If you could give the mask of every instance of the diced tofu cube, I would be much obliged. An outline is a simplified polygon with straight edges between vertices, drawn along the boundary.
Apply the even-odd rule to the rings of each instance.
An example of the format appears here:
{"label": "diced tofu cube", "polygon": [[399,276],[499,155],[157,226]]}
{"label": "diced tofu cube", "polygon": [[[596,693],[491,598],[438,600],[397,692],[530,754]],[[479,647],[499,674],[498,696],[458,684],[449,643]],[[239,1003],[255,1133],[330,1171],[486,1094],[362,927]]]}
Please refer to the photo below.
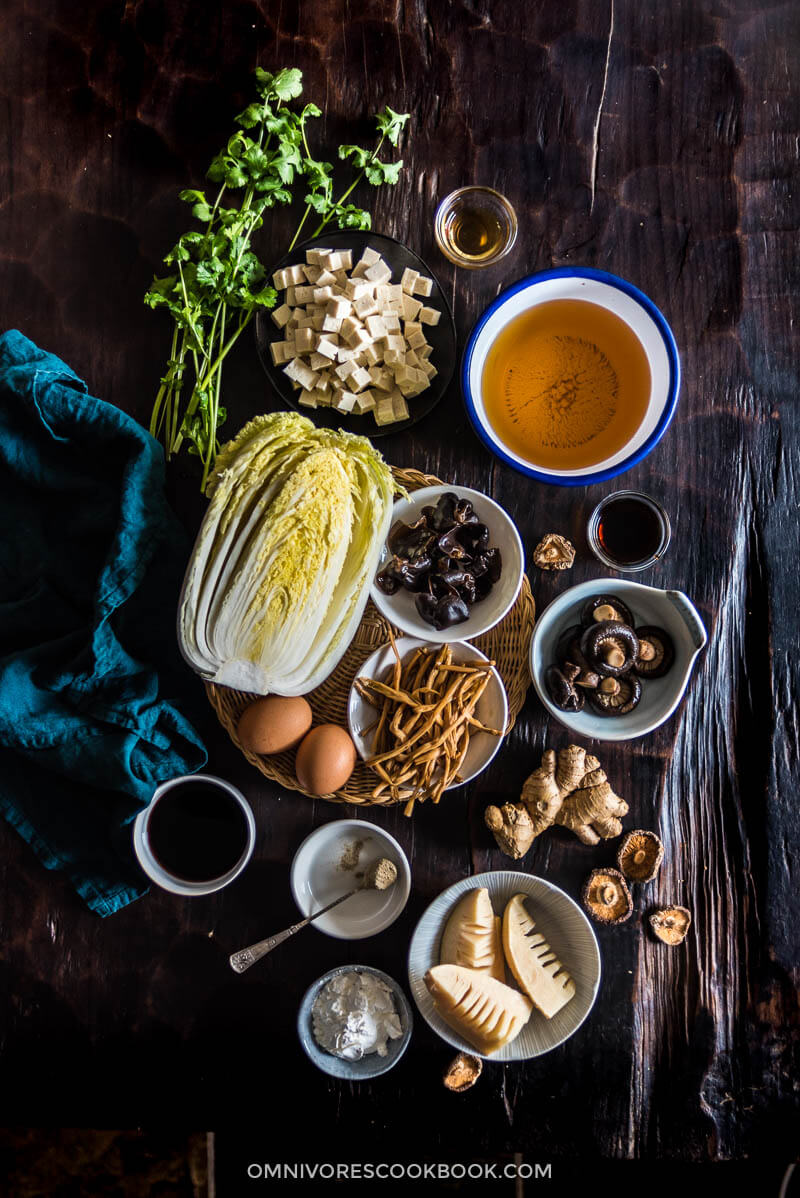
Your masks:
{"label": "diced tofu cube", "polygon": [[365,362],[369,366],[375,366],[381,360],[381,354],[374,344],[371,342],[364,346],[362,351]]}
{"label": "diced tofu cube", "polygon": [[286,269],[277,270],[273,275],[273,285],[276,290],[285,290],[289,284],[290,280]]}
{"label": "diced tofu cube", "polygon": [[406,267],[402,274],[400,286],[402,290],[410,296],[413,294],[414,285],[421,275],[416,271]]}
{"label": "diced tofu cube", "polygon": [[345,360],[335,367],[334,372],[341,382],[345,382],[354,372],[356,370],[356,366],[352,360]]}
{"label": "diced tofu cube", "polygon": [[329,369],[321,370],[316,386],[316,390],[321,393],[327,394],[331,387],[331,373]]}
{"label": "diced tofu cube", "polygon": [[441,316],[441,312],[434,308],[423,306],[420,311],[419,316],[419,322],[427,325],[434,326],[438,324]]}
{"label": "diced tofu cube", "polygon": [[313,409],[316,409],[318,405],[316,395],[316,393],[311,391],[302,391],[299,397],[298,401],[301,406]]}
{"label": "diced tofu cube", "polygon": [[374,417],[376,422],[379,426],[389,424],[395,422],[394,408],[391,396],[386,397],[378,400],[374,411]]}
{"label": "diced tofu cube", "polygon": [[315,288],[305,284],[296,286],[294,292],[296,305],[301,306],[314,301]]}
{"label": "diced tofu cube", "polygon": [[356,335],[362,326],[360,320],[347,314],[341,322],[340,331],[340,336],[351,347],[355,345],[357,340]]}
{"label": "diced tofu cube", "polygon": [[354,309],[356,313],[361,320],[365,320],[369,316],[378,313],[378,303],[370,289],[370,293],[360,295],[353,300]]}
{"label": "diced tofu cube", "polygon": [[[295,325],[295,330],[308,329],[313,329],[313,318],[309,315],[305,315],[297,318]],[[297,312],[303,312],[305,309],[298,309]]]}
{"label": "diced tofu cube", "polygon": [[419,369],[426,375],[429,380],[437,375],[438,371],[434,365],[429,361],[425,360],[424,359]]}
{"label": "diced tofu cube", "polygon": [[401,333],[401,328],[400,319],[398,315],[388,311],[384,313],[383,318],[386,329],[388,333]]}
{"label": "diced tofu cube", "polygon": [[386,284],[386,299],[388,304],[399,305],[402,303],[403,295],[402,287],[398,284]]}
{"label": "diced tofu cube", "polygon": [[421,302],[409,295],[404,294],[401,306],[401,313],[405,321],[415,321],[422,306]]}
{"label": "diced tofu cube", "polygon": [[357,350],[340,344],[337,351],[337,358],[339,362],[353,362],[355,359],[357,354]]}
{"label": "diced tofu cube", "polygon": [[365,273],[365,278],[371,282],[377,284],[386,284],[392,278],[392,272],[390,267],[379,257],[377,261],[368,267]]}
{"label": "diced tofu cube", "polygon": [[330,249],[320,247],[306,251],[306,263],[321,266],[321,258],[331,253]]}
{"label": "diced tofu cube", "polygon": [[314,330],[310,327],[299,327],[296,333],[295,342],[298,353],[309,352],[312,350],[314,341]]}
{"label": "diced tofu cube", "polygon": [[352,305],[350,301],[344,297],[334,297],[328,300],[326,307],[326,314],[335,318],[343,319],[351,314],[352,310]]}
{"label": "diced tofu cube", "polygon": [[401,393],[395,392],[392,396],[392,404],[394,419],[397,421],[408,419],[409,415],[408,407],[405,399]]}
{"label": "diced tofu cube", "polygon": [[352,389],[357,392],[362,390],[369,385],[372,380],[369,372],[362,367],[356,367],[352,372],[349,380],[349,384]]}
{"label": "diced tofu cube", "polygon": [[315,286],[313,293],[313,299],[316,304],[325,304],[333,297],[333,293],[331,285],[326,285],[324,286]]}
{"label": "diced tofu cube", "polygon": [[318,313],[313,316],[312,320],[313,328],[318,332],[322,332],[325,318],[324,313]]}
{"label": "diced tofu cube", "polygon": [[318,277],[316,281],[316,287],[333,286],[336,282],[336,277],[332,272],[323,270]]}
{"label": "diced tofu cube", "polygon": [[359,279],[355,279],[351,277],[347,281],[344,286],[345,294],[348,298],[354,301],[365,296],[372,296],[374,293],[374,285],[365,280]]}
{"label": "diced tofu cube", "polygon": [[315,350],[310,354],[309,361],[309,365],[312,370],[319,371],[326,369],[330,364],[330,359],[324,355]]}
{"label": "diced tofu cube", "polygon": [[306,264],[303,268],[304,277],[306,282],[311,285],[315,285],[321,272],[321,268],[317,265],[310,265]]}
{"label": "diced tofu cube", "polygon": [[415,349],[415,351],[418,357],[423,360],[430,358],[434,348],[426,342],[425,344]]}
{"label": "diced tofu cube", "polygon": [[305,281],[304,267],[303,264],[296,264],[286,269],[290,282],[294,285],[303,285]]}
{"label": "diced tofu cube", "polygon": [[393,351],[404,354],[406,347],[405,340],[403,336],[389,333],[386,337],[384,341],[387,351]]}
{"label": "diced tofu cube", "polygon": [[342,411],[352,411],[355,406],[357,397],[354,393],[345,389],[341,388],[333,393],[331,406]]}
{"label": "diced tofu cube", "polygon": [[324,356],[332,361],[336,361],[338,345],[335,339],[321,335],[317,337],[315,347],[317,353]]}
{"label": "diced tofu cube", "polygon": [[425,276],[420,276],[415,282],[412,290],[412,294],[428,297],[432,294],[432,279]]}
{"label": "diced tofu cube", "polygon": [[375,340],[388,336],[388,330],[381,315],[370,315],[365,320],[365,325],[370,336]]}
{"label": "diced tofu cube", "polygon": [[286,291],[286,303],[291,308],[295,307],[297,302],[295,297],[296,287],[292,284],[288,284]]}
{"label": "diced tofu cube", "polygon": [[406,333],[406,339],[408,346],[417,351],[418,351],[428,343],[423,332],[421,331],[415,331],[410,334]]}
{"label": "diced tofu cube", "polygon": [[405,360],[405,352],[391,349],[387,349],[385,352],[385,361],[387,365],[391,365],[404,364]]}
{"label": "diced tofu cube", "polygon": [[285,341],[276,341],[271,343],[269,347],[273,365],[277,366],[282,365],[288,361],[294,355],[289,353]]}
{"label": "diced tofu cube", "polygon": [[271,312],[271,317],[273,321],[279,328],[283,328],[291,318],[291,310],[288,305],[284,303],[279,307],[275,309]]}
{"label": "diced tofu cube", "polygon": [[322,326],[322,331],[328,333],[334,333],[338,334],[342,323],[342,317],[338,317],[328,314],[323,317]]}
{"label": "diced tofu cube", "polygon": [[361,414],[374,410],[376,403],[376,398],[374,393],[370,388],[358,394],[357,399],[356,410]]}
{"label": "diced tofu cube", "polygon": [[318,374],[309,367],[298,358],[295,358],[284,367],[284,372],[293,382],[297,382],[305,390],[310,391],[316,386],[318,379]]}

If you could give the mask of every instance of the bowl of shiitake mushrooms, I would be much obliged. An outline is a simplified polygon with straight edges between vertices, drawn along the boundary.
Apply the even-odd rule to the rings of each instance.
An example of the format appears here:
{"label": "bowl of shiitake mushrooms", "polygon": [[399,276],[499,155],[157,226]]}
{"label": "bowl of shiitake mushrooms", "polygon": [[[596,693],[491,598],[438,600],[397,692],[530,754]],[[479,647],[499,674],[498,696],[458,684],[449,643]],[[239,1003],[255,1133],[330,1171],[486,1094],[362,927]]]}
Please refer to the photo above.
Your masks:
{"label": "bowl of shiitake mushrooms", "polygon": [[706,643],[707,634],[699,614],[687,596],[680,591],[664,590],[621,579],[596,579],[567,589],[543,611],[535,626],[530,648],[530,668],[535,688],[548,713],[574,733],[599,740],[622,741],[644,736],[665,722],[675,711],[687,688],[695,660]]}

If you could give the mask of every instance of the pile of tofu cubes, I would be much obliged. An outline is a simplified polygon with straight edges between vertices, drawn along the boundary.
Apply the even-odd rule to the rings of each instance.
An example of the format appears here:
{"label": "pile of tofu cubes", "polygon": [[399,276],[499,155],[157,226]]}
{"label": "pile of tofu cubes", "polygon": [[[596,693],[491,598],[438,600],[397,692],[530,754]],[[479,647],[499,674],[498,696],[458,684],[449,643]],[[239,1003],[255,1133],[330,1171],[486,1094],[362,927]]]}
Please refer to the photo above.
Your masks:
{"label": "pile of tofu cubes", "polygon": [[368,246],[354,267],[351,250],[308,249],[305,263],[278,270],[273,277],[275,289],[285,292],[285,301],[270,314],[284,337],[270,344],[273,365],[281,368],[299,393],[298,403],[307,408],[330,407],[344,413],[360,415],[372,412],[378,426],[404,420],[409,416],[407,401],[427,389],[438,372],[430,360],[432,349],[425,336],[425,326],[437,325],[442,312],[421,302],[432,292],[432,280],[407,267],[398,283],[392,283],[392,270],[377,251]]}

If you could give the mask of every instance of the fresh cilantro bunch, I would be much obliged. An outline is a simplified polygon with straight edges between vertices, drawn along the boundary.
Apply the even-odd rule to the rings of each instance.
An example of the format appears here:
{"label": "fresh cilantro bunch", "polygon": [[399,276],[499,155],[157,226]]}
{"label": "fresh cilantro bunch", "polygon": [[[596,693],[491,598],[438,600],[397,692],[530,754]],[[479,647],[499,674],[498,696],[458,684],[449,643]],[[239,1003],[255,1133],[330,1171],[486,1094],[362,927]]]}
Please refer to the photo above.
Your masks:
{"label": "fresh cilantro bunch", "polygon": [[309,147],[306,124],[322,112],[311,102],[298,111],[288,105],[302,94],[302,73],[296,69],[285,69],[274,74],[257,68],[255,78],[258,99],[236,117],[237,130],[211,163],[206,177],[219,187],[215,198],[209,198],[205,190],[188,189],[179,193],[202,228],[184,233],[163,260],[172,272],[154,280],[144,298],[149,307],[167,309],[174,323],[170,354],[152,412],[149,431],[163,439],[168,458],[179,451],[185,439],[203,462],[203,489],[218,449],[217,432],[226,415],[220,402],[223,362],[257,310],[273,308],[277,296],[250,241],[263,224],[265,211],[279,204],[290,204],[299,178],[306,180],[305,209],[289,248],[294,246],[311,211],[320,218],[314,237],[332,222],[342,228],[370,229],[369,213],[345,201],[363,178],[375,186],[397,183],[403,160],[385,163],[378,156],[386,140],[395,148],[408,117],[387,108],[376,117],[378,137],[374,149],[340,145],[339,159],[349,159],[358,174],[338,199],[334,197],[332,164],[314,159]]}

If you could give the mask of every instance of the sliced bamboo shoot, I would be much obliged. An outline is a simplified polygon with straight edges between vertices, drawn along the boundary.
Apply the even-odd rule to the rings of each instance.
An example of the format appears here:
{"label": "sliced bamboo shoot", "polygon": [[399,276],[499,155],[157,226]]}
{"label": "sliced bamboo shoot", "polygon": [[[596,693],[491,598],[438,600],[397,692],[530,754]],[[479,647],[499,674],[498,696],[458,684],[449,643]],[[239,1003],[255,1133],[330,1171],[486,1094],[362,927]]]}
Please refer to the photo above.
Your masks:
{"label": "sliced bamboo shoot", "polygon": [[455,965],[438,965],[427,971],[424,979],[437,1010],[449,1025],[480,1052],[488,1056],[497,1051],[516,1037],[527,1022],[532,1008],[530,1001],[523,995],[487,974]]}
{"label": "sliced bamboo shoot", "polygon": [[503,946],[507,963],[520,987],[530,998],[539,1011],[549,1020],[570,1001],[575,993],[575,984],[541,933],[537,931],[535,922],[524,905],[526,894],[517,894],[507,904],[503,919]]}

